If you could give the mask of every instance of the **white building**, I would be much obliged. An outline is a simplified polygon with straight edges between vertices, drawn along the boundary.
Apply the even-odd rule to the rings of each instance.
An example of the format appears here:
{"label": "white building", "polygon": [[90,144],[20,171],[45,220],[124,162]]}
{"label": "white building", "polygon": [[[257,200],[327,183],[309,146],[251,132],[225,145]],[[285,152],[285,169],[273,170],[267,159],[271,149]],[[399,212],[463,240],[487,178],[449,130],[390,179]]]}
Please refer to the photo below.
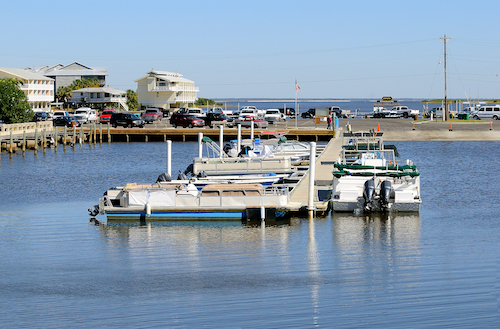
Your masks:
{"label": "white building", "polygon": [[154,107],[166,109],[172,109],[176,108],[187,107],[191,104],[196,102],[197,98],[197,92],[199,92],[199,88],[194,86],[194,81],[183,78],[181,74],[163,71],[157,71],[151,70],[146,76],[136,80],[138,86],[137,91],[138,103],[145,107]]}
{"label": "white building", "polygon": [[126,91],[116,89],[108,87],[97,87],[93,88],[84,88],[72,91],[72,97],[67,101],[71,103],[75,103],[80,105],[99,104],[109,104],[113,103],[118,104],[125,110],[128,110],[127,102]]}
{"label": "white building", "polygon": [[0,68],[0,79],[9,78],[14,78],[23,81],[24,84],[18,87],[26,94],[28,102],[31,106],[32,110],[36,112],[49,111],[51,110],[50,104],[54,101],[54,79],[22,69],[10,68]]}

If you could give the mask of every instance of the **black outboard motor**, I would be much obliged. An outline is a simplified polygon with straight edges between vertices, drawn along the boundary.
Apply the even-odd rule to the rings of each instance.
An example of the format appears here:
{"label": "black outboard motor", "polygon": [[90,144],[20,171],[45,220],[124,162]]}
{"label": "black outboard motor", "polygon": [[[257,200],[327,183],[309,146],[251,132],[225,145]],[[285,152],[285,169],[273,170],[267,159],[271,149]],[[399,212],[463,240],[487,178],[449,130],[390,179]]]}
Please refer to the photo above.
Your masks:
{"label": "black outboard motor", "polygon": [[184,172],[185,175],[189,175],[193,173],[193,170],[194,166],[192,163],[188,165]]}
{"label": "black outboard motor", "polygon": [[171,180],[171,176],[166,173],[163,173],[159,175],[157,179],[156,183],[166,182],[170,182]]}
{"label": "black outboard motor", "polygon": [[188,179],[187,175],[181,172],[179,172],[177,179],[178,180],[188,180]]}
{"label": "black outboard motor", "polygon": [[208,176],[205,171],[204,172],[203,170],[199,172],[197,176],[199,178],[206,178]]}
{"label": "black outboard motor", "polygon": [[225,143],[223,147],[223,151],[227,154],[232,147],[233,146],[229,143]]}
{"label": "black outboard motor", "polygon": [[366,181],[364,185],[363,196],[365,202],[364,205],[364,210],[367,211],[371,211],[372,209],[372,203],[374,199],[375,195],[375,183],[373,179],[371,179]]}
{"label": "black outboard motor", "polygon": [[248,155],[251,150],[251,147],[247,146],[243,146],[241,149],[241,151],[238,155],[238,157],[243,157],[244,155]]}
{"label": "black outboard motor", "polygon": [[380,194],[380,201],[381,209],[385,211],[389,210],[389,201],[392,190],[392,185],[391,181],[385,180],[381,183]]}
{"label": "black outboard motor", "polygon": [[97,216],[100,212],[100,208],[99,205],[94,205],[94,208],[90,208],[88,209],[89,213],[89,215],[93,218]]}

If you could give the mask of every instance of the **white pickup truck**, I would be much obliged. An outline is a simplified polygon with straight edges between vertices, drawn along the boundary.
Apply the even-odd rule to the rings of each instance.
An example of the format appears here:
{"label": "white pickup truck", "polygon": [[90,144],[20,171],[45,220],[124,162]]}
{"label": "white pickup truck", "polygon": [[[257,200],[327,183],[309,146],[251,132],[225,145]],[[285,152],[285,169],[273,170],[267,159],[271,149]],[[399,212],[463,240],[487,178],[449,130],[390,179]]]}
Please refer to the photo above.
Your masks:
{"label": "white pickup truck", "polygon": [[416,118],[419,114],[419,110],[414,110],[410,109],[406,106],[394,106],[391,110],[391,111],[395,111],[400,117],[406,118],[410,117],[412,118]]}
{"label": "white pickup truck", "polygon": [[263,119],[265,114],[265,110],[260,110],[253,106],[246,106],[240,109],[238,119],[242,120],[243,119],[247,117],[249,117],[256,120],[259,119]]}

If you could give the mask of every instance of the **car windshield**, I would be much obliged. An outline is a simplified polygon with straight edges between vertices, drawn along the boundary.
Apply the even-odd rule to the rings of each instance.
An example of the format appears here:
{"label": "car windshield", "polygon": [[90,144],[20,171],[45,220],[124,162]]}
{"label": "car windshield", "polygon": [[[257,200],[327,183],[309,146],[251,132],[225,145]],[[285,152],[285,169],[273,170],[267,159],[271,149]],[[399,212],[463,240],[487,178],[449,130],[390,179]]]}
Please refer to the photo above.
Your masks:
{"label": "car windshield", "polygon": [[242,110],[241,113],[254,113],[254,111],[252,110]]}
{"label": "car windshield", "polygon": [[158,112],[155,110],[146,110],[145,113],[150,113],[154,114]]}
{"label": "car windshield", "polygon": [[75,111],[75,114],[85,114],[88,112],[85,110],[79,110]]}

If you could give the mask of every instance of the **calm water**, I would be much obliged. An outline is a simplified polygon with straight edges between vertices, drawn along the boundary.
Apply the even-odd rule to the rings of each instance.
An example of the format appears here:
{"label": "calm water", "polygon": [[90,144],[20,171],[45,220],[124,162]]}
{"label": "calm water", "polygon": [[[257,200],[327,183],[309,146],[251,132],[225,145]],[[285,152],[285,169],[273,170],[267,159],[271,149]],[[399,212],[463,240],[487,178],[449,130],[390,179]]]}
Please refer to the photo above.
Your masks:
{"label": "calm water", "polygon": [[[403,158],[413,159],[421,170],[423,206],[419,215],[361,216],[338,214],[312,220],[295,218],[290,225],[275,227],[245,227],[238,223],[172,223],[93,225],[86,211],[108,187],[129,182],[152,182],[165,168],[166,143],[105,144],[101,146],[41,152],[22,155],[1,155],[0,170],[1,193],[0,206],[0,316],[2,328],[87,328],[92,327],[173,328],[361,328],[496,328],[499,324],[499,254],[500,218],[498,173],[500,142],[398,142],[397,146]],[[196,152],[196,143],[173,143],[173,172],[184,169]]]}

